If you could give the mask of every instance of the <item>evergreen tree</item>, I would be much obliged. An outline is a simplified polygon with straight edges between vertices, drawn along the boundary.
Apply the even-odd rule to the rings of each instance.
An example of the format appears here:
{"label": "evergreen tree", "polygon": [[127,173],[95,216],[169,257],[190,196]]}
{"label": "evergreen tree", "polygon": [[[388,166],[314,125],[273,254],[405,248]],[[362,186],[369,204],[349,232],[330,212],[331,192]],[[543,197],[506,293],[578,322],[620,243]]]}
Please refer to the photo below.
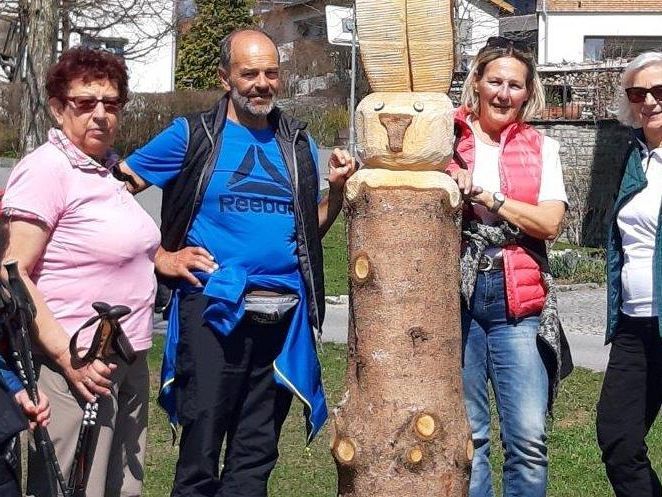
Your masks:
{"label": "evergreen tree", "polygon": [[253,20],[251,16],[247,1],[239,0],[196,0],[197,8],[197,15],[191,26],[190,30],[180,38],[177,56],[177,65],[175,75],[177,89],[211,89],[220,87],[217,73],[220,49],[219,44],[223,37],[230,33],[234,29],[253,25]]}

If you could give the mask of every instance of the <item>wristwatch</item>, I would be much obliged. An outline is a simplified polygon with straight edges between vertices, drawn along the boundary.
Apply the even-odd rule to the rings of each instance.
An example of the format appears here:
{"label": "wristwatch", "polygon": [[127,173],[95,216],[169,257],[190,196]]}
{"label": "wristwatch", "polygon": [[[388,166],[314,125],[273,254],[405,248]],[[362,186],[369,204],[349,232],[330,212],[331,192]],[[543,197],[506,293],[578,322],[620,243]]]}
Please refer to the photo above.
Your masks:
{"label": "wristwatch", "polygon": [[500,192],[494,192],[492,198],[493,196],[493,204],[488,210],[492,213],[497,213],[503,204],[505,202],[506,198],[504,194]]}

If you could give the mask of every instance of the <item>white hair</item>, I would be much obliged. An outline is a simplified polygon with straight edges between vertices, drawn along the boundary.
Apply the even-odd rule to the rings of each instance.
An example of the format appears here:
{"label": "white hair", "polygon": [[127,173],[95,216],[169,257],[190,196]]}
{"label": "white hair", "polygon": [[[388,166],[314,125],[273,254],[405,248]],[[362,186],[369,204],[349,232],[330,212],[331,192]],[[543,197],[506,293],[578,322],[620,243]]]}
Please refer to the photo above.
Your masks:
{"label": "white hair", "polygon": [[662,52],[657,52],[649,51],[641,54],[631,61],[626,67],[622,75],[621,82],[617,97],[617,119],[624,125],[636,128],[640,128],[641,124],[633,114],[631,105],[626,96],[625,89],[631,87],[633,79],[638,72],[648,67],[655,65],[662,65]]}

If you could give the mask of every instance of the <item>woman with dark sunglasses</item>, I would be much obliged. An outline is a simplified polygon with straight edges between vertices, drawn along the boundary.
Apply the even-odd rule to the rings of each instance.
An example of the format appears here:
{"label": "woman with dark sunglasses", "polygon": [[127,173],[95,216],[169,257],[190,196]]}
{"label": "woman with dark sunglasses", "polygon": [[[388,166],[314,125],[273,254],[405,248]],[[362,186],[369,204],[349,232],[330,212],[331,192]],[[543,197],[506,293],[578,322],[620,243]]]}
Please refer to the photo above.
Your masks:
{"label": "woman with dark sunglasses", "polygon": [[448,170],[465,195],[462,237],[462,285],[463,379],[465,400],[475,448],[470,487],[470,497],[490,497],[494,496],[490,463],[490,413],[488,383],[492,386],[498,410],[501,440],[504,448],[503,496],[543,497],[546,493],[547,471],[546,418],[564,365],[567,373],[569,362],[563,362],[563,339],[556,311],[556,304],[544,241],[554,239],[559,233],[567,202],[559,156],[559,144],[525,123],[544,109],[544,91],[531,55],[518,49],[509,39],[491,38],[475,58],[463,89],[462,104],[455,114],[456,138],[455,158]]}
{"label": "woman with dark sunglasses", "polygon": [[[153,260],[160,241],[158,227],[127,190],[124,182],[115,178],[117,159],[111,148],[113,144],[128,91],[128,76],[124,61],[108,52],[79,47],[65,51],[49,70],[46,85],[49,107],[58,127],[49,130],[47,141],[20,161],[11,173],[3,200],[3,213],[8,221],[9,241],[5,259],[17,259],[21,275],[36,305],[34,336],[39,388],[51,399],[52,419],[49,430],[65,480],[72,468],[85,403],[99,399],[96,448],[89,470],[86,497],[139,496],[141,491],[147,422],[149,376],[147,366],[147,352],[151,345],[153,305],[156,288]],[[130,366],[112,355],[107,364],[99,359],[79,367],[72,359],[69,347],[70,338],[82,323],[95,314],[91,304],[97,301],[127,305],[133,311],[121,324],[138,357]],[[31,447],[28,460],[28,495],[39,497],[51,496],[41,452]],[[89,348],[95,329],[81,330],[77,344]]]}
{"label": "woman with dark sunglasses", "polygon": [[662,487],[647,455],[646,436],[658,414],[662,403],[662,327],[659,320],[662,304],[662,53],[648,52],[638,56],[625,68],[622,78],[618,116],[620,123],[633,128],[633,139],[625,158],[619,192],[614,207],[608,235],[607,252],[608,284],[608,316],[606,343],[611,343],[610,355],[597,409],[597,435],[608,477],[617,497],[661,497]]}

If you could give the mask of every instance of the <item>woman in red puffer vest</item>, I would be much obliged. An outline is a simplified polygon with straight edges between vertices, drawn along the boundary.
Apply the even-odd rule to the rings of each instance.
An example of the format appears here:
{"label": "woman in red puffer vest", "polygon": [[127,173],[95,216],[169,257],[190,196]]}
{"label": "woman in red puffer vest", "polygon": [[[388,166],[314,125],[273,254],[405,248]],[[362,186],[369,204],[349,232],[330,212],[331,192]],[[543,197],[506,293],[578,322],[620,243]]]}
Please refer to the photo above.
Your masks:
{"label": "woman in red puffer vest", "polygon": [[[488,382],[492,385],[499,413],[501,434],[505,450],[503,473],[503,496],[543,497],[546,493],[547,477],[546,417],[561,370],[561,334],[555,302],[549,302],[550,279],[544,240],[553,240],[559,234],[567,202],[557,144],[524,122],[544,109],[544,92],[531,54],[519,49],[512,40],[492,37],[475,58],[463,89],[462,106],[455,112],[456,154],[447,171],[458,183],[465,196],[462,261],[462,280],[463,376],[465,399],[475,447],[470,488],[470,497],[493,496],[489,458],[490,446],[490,423]],[[552,310],[543,314],[543,307]]]}

